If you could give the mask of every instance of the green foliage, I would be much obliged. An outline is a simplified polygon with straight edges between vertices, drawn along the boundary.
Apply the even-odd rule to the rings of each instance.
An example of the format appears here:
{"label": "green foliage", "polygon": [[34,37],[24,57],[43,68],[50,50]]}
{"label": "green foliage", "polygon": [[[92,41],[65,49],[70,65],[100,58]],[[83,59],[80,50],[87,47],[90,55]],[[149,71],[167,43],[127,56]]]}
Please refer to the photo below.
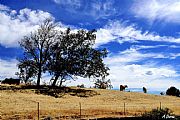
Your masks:
{"label": "green foliage", "polygon": [[142,114],[142,118],[148,120],[158,120],[167,119],[167,117],[172,115],[172,111],[168,108],[163,108],[165,109],[153,109],[149,112],[144,112],[146,113]]}
{"label": "green foliage", "polygon": [[171,87],[167,89],[166,94],[169,95],[180,97],[180,90],[175,87],[171,86]]}

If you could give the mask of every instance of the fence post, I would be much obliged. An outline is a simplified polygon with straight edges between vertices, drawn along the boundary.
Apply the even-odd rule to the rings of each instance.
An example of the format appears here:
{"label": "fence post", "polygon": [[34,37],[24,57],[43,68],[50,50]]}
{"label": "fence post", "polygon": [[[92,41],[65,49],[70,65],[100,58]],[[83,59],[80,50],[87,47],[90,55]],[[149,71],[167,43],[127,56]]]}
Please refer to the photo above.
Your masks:
{"label": "fence post", "polygon": [[81,118],[81,103],[79,101],[80,111],[80,120]]}
{"label": "fence post", "polygon": [[124,104],[124,116],[126,114],[125,111],[126,110],[125,107],[125,101]]}
{"label": "fence post", "polygon": [[40,117],[39,106],[39,101],[38,104],[38,120],[41,120],[39,119]]}

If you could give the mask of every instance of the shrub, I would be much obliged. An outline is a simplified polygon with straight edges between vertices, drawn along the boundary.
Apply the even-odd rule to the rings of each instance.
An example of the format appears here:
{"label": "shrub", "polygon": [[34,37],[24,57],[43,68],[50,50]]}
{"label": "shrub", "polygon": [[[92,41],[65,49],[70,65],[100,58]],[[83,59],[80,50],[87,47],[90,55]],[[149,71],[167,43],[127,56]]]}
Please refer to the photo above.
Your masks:
{"label": "shrub", "polygon": [[85,88],[85,85],[83,84],[79,85],[76,86],[80,88]]}
{"label": "shrub", "polygon": [[7,78],[5,79],[0,83],[5,84],[11,84],[9,85],[14,84],[19,85],[20,83],[20,79]]}
{"label": "shrub", "polygon": [[166,94],[166,95],[170,95],[180,97],[180,93],[179,89],[178,89],[175,87],[171,86],[171,87],[167,89]]}
{"label": "shrub", "polygon": [[147,112],[146,111],[143,115],[142,113],[142,118],[146,120],[160,120],[167,119],[169,115],[170,117],[172,115],[172,111],[168,108],[163,108],[165,109],[152,109],[151,111]]}
{"label": "shrub", "polygon": [[106,80],[102,79],[97,79],[94,84],[95,84],[94,88],[105,89],[106,89],[110,88],[110,90],[113,86],[112,87],[110,79]]}

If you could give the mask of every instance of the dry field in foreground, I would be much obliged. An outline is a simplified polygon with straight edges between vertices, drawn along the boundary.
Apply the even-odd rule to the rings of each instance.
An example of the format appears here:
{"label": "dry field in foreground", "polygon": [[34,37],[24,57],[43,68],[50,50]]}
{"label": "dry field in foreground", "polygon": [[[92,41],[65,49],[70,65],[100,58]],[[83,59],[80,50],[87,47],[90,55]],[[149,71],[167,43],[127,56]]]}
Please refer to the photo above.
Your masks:
{"label": "dry field in foreground", "polygon": [[[70,119],[77,118],[80,114],[80,102],[81,104],[81,117],[86,119],[90,118],[107,117],[113,117],[130,116],[139,115],[143,112],[148,111],[154,108],[160,107],[160,101],[162,108],[167,107],[171,109],[175,115],[180,115],[180,98],[171,96],[165,96],[151,95],[142,93],[128,92],[123,92],[115,90],[88,89],[84,90],[93,90],[99,94],[89,97],[81,97],[75,96],[69,93],[65,94],[60,98],[56,98],[51,96],[40,94],[36,94],[31,88],[27,90],[0,90],[1,100],[0,108],[1,115],[1,119],[13,119],[22,120],[20,119],[32,120],[32,119],[36,120],[38,116],[38,101],[40,105],[40,118],[44,118],[49,116],[55,119]],[[123,106],[125,102],[125,107]],[[125,115],[123,114],[125,110]]]}

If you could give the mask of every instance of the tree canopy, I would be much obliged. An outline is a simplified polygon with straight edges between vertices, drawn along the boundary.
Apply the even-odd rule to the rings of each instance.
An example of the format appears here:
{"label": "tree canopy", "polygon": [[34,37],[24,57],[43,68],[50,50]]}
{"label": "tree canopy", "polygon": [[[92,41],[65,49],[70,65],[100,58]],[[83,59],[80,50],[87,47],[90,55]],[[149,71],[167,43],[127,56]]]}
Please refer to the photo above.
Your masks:
{"label": "tree canopy", "polygon": [[42,23],[37,31],[32,32],[30,36],[24,36],[24,38],[19,42],[20,46],[24,49],[24,56],[20,61],[19,68],[20,66],[22,70],[22,63],[24,67],[30,66],[28,67],[30,68],[37,69],[32,72],[37,75],[37,83],[38,87],[40,85],[40,81],[41,77],[43,71],[45,71],[45,67],[47,60],[51,55],[51,52],[49,51],[52,46],[58,38],[58,32],[55,30],[56,24],[55,24],[49,19],[48,19],[43,22],[45,23]]}
{"label": "tree canopy", "polygon": [[19,61],[19,68],[24,69],[26,68],[26,71],[30,71],[29,77],[33,76],[37,76],[37,85],[40,85],[40,81],[42,72],[49,72],[52,77],[53,81],[53,85],[54,87],[59,79],[60,81],[60,87],[62,84],[67,79],[73,79],[74,76],[78,76],[86,78],[99,78],[104,79],[108,74],[109,69],[103,62],[103,58],[107,57],[107,49],[97,49],[93,48],[96,39],[95,30],[83,30],[74,31],[68,28],[64,31],[58,29],[57,24],[52,21],[48,19],[41,25],[37,31],[32,32],[30,36],[26,36],[21,40],[20,45],[24,50],[24,56]]}
{"label": "tree canopy", "polygon": [[167,89],[166,94],[169,95],[180,97],[180,90],[173,86],[171,86],[171,87]]}

